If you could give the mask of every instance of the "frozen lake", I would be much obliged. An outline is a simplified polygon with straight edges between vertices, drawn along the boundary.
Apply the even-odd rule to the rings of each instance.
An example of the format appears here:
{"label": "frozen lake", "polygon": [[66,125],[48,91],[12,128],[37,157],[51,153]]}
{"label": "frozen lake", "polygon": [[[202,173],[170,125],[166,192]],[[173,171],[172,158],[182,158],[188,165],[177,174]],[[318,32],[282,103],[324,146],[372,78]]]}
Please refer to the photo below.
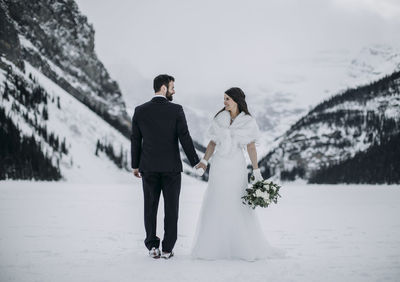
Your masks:
{"label": "frozen lake", "polygon": [[[342,186],[287,184],[281,191],[282,197],[279,204],[257,212],[265,234],[270,244],[286,251],[286,257],[255,262],[237,261],[211,261],[191,260],[189,253],[206,184],[184,176],[180,204],[179,235],[175,250],[175,257],[170,260],[154,260],[149,257],[143,243],[144,235],[142,193],[141,183],[132,177],[131,184],[84,184],[12,181],[0,182],[0,281],[86,281],[287,281],[400,281],[400,186],[379,186],[357,185]],[[162,200],[159,209],[158,235],[162,237]]]}

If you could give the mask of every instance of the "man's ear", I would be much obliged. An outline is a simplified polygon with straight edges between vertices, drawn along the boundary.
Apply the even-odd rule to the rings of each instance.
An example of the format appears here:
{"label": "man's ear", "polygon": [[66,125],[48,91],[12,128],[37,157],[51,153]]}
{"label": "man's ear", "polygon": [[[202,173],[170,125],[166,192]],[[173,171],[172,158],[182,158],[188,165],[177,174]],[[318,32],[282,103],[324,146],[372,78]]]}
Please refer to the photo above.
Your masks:
{"label": "man's ear", "polygon": [[165,93],[163,92],[167,93],[167,89],[168,90],[166,86],[164,85],[162,85],[160,91],[161,89],[161,92]]}

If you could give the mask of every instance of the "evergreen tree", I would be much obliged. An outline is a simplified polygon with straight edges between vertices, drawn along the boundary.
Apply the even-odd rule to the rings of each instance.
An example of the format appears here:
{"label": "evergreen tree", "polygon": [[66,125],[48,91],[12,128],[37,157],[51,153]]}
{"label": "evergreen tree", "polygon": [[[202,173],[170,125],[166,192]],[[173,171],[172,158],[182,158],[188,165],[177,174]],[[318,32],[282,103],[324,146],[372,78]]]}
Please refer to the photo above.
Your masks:
{"label": "evergreen tree", "polygon": [[43,106],[42,115],[44,120],[48,120],[49,116],[48,118],[48,113],[46,105],[44,108]]}
{"label": "evergreen tree", "polygon": [[60,170],[52,164],[52,161],[47,154],[43,154],[40,143],[36,141],[34,136],[27,137],[22,135],[19,128],[15,126],[11,118],[7,116],[4,109],[0,107],[0,179],[24,179],[47,180],[59,180],[61,176]]}
{"label": "evergreen tree", "polygon": [[66,139],[65,136],[61,144],[61,152],[67,155],[68,153],[68,151],[66,145]]}
{"label": "evergreen tree", "polygon": [[3,97],[3,99],[8,101],[9,99],[9,88],[7,83],[5,80],[4,84]]}
{"label": "evergreen tree", "polygon": [[100,149],[100,142],[98,139],[96,145],[95,155],[98,156],[98,153]]}

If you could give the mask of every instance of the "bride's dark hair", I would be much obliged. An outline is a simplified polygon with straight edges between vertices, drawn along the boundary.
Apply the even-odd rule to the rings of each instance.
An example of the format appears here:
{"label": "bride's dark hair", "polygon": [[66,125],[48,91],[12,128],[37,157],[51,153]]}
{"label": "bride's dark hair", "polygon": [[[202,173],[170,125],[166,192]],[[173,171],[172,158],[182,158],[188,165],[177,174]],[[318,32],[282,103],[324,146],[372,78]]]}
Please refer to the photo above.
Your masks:
{"label": "bride's dark hair", "polygon": [[[251,115],[248,110],[247,104],[245,100],[245,95],[243,91],[238,87],[233,87],[229,89],[224,93],[227,95],[231,98],[237,103],[239,112],[243,112],[248,115]],[[215,116],[215,117],[219,114],[225,110],[225,108],[224,106]]]}

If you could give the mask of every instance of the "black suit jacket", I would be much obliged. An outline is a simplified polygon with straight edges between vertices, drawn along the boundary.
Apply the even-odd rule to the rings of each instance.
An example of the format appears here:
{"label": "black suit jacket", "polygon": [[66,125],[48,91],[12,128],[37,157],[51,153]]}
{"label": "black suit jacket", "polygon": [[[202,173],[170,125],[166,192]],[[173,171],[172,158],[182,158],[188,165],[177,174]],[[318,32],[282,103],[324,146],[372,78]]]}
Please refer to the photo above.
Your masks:
{"label": "black suit jacket", "polygon": [[194,166],[200,161],[198,157],[193,144],[192,139],[189,133],[186,120],[182,106],[168,101],[163,97],[155,97],[150,101],[136,107],[132,120],[131,151],[132,168],[139,168],[139,172],[182,172],[182,164],[179,149],[178,138],[191,165]]}

